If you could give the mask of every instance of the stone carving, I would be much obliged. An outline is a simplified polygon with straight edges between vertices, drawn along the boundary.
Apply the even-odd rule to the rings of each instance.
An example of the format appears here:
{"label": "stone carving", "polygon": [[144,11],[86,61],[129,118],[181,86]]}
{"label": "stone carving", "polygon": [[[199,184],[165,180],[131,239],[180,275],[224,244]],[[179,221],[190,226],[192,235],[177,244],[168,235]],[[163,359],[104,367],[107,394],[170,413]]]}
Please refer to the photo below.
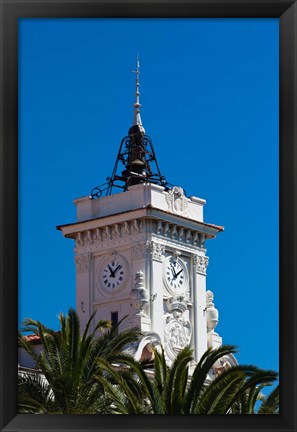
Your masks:
{"label": "stone carving", "polygon": [[152,354],[149,358],[153,358],[154,355],[153,352],[154,349],[158,350],[158,347],[160,350],[161,345],[161,341],[160,336],[156,333],[150,331],[136,344],[137,348],[137,349],[134,355],[134,359],[139,362],[143,357],[143,353],[145,349],[145,348],[149,347],[149,351],[153,353]]}
{"label": "stone carving", "polygon": [[[152,232],[156,232],[155,233],[157,232],[157,227],[158,225],[156,221],[151,221],[151,228]],[[161,225],[162,227],[162,222]]]}
{"label": "stone carving", "polygon": [[168,311],[173,313],[176,311],[178,311],[182,313],[186,311],[187,309],[187,303],[188,303],[184,296],[178,296],[174,297],[171,297],[166,300],[167,306]]}
{"label": "stone carving", "polygon": [[196,245],[199,243],[199,233],[197,232],[195,232],[193,238],[193,244]]}
{"label": "stone carving", "polygon": [[139,232],[138,222],[135,218],[135,220],[133,220],[130,226],[131,235],[133,233],[135,233]]}
{"label": "stone carving", "polygon": [[236,359],[233,354],[228,354],[222,357],[214,363],[212,367],[213,371],[216,376],[221,374],[223,372],[231,367],[239,366],[238,365],[238,363]]}
{"label": "stone carving", "polygon": [[150,298],[150,302],[154,302],[156,299],[158,295],[158,293],[153,293],[155,294],[151,294]]}
{"label": "stone carving", "polygon": [[206,308],[207,328],[207,332],[217,334],[214,331],[218,323],[219,319],[219,315],[218,311],[215,307],[213,302],[214,296],[214,295],[209,289],[206,293]]}
{"label": "stone carving", "polygon": [[172,238],[175,239],[177,236],[177,226],[175,225],[173,225],[171,233]]}
{"label": "stone carving", "polygon": [[77,272],[83,272],[88,271],[91,267],[92,259],[92,255],[90,254],[86,254],[88,255],[76,255],[75,257],[75,261],[77,268]]}
{"label": "stone carving", "polygon": [[197,231],[193,231],[182,226],[179,226],[175,224],[171,224],[167,222],[163,222],[159,220],[158,222],[153,222],[151,226],[153,231],[155,234],[170,238],[173,240],[178,240],[179,242],[183,242],[188,244],[192,244],[193,246],[197,246],[204,249],[204,243],[206,239],[205,234],[200,233]]}
{"label": "stone carving", "polygon": [[186,242],[189,243],[191,241],[192,237],[192,233],[190,229],[188,229],[186,233]]}
{"label": "stone carving", "polygon": [[184,296],[179,296],[177,297],[170,297],[167,301],[167,308],[169,312],[166,317],[166,323],[164,333],[165,351],[167,356],[170,361],[173,361],[179,351],[189,344],[192,334],[192,327],[189,320],[182,316],[187,309],[187,302]]}
{"label": "stone carving", "polygon": [[204,248],[205,238],[205,234],[199,233],[199,246],[202,248]]}
{"label": "stone carving", "polygon": [[[145,222],[138,219],[122,222],[97,228],[87,230],[77,233],[76,238],[76,243],[77,253],[81,248],[86,247],[91,251],[106,247],[106,242],[117,240],[117,242],[127,242],[127,237],[133,235],[141,233],[145,231]],[[193,231],[182,226],[158,220],[151,223],[151,231],[174,241],[182,242],[186,245],[200,246],[204,244],[205,238],[204,234]]]}
{"label": "stone carving", "polygon": [[187,342],[187,340],[185,332],[182,325],[178,320],[173,319],[168,322],[168,323],[166,327],[165,334],[166,335],[168,335],[168,339],[167,343],[170,347],[170,351],[175,354],[186,346]]}
{"label": "stone carving", "polygon": [[168,193],[166,196],[166,201],[169,210],[175,213],[182,214],[186,215],[187,206],[188,208],[188,203],[187,199],[184,194],[184,192],[182,188],[177,186],[174,186]]}
{"label": "stone carving", "polygon": [[100,229],[98,228],[93,231],[93,236],[92,234],[93,241],[100,241],[101,237],[100,236]]}
{"label": "stone carving", "polygon": [[121,238],[129,236],[131,234],[140,233],[144,231],[144,223],[140,220],[135,219],[131,221],[126,221],[121,224],[117,223],[112,225],[108,225],[103,227],[86,230],[82,232],[77,233],[76,240],[76,247],[79,248],[84,247],[88,247],[93,249],[97,249],[101,246],[100,243],[106,242],[112,240],[116,240],[120,241]]}
{"label": "stone carving", "polygon": [[129,225],[127,221],[125,222],[124,223],[122,227],[122,235],[126,235],[125,236],[130,234],[129,227]]}
{"label": "stone carving", "polygon": [[184,228],[182,227],[179,228],[178,237],[180,241],[182,241],[184,236]]}
{"label": "stone carving", "polygon": [[92,244],[93,243],[93,239],[92,234],[90,230],[87,230],[86,235],[85,242],[89,244]]}
{"label": "stone carving", "polygon": [[119,238],[120,236],[120,232],[119,225],[117,224],[115,224],[112,228],[111,234],[113,239]]}
{"label": "stone carving", "polygon": [[78,246],[82,246],[83,244],[83,239],[82,234],[83,233],[79,232],[76,237],[76,245]]}
{"label": "stone carving", "polygon": [[105,240],[109,240],[111,237],[110,226],[105,226],[105,227],[102,232],[102,238],[103,242]]}
{"label": "stone carving", "polygon": [[131,290],[131,294],[133,299],[133,304],[136,308],[138,311],[137,315],[140,316],[145,316],[147,315],[147,311],[146,311],[149,300],[148,290],[145,288],[144,279],[144,273],[140,270],[136,272],[134,288]]}
{"label": "stone carving", "polygon": [[152,241],[150,244],[150,251],[152,255],[153,260],[161,262],[163,262],[165,250],[165,246],[159,243]]}
{"label": "stone carving", "polygon": [[166,318],[166,323],[164,333],[164,340],[165,352],[169,360],[172,362],[175,358],[179,351],[183,349],[190,342],[192,335],[192,327],[190,321],[183,316],[183,314],[187,307],[183,297],[175,297],[167,300],[167,305],[170,312]]}
{"label": "stone carving", "polygon": [[163,229],[163,226],[162,221],[158,221],[156,228],[156,230],[157,234],[161,234]]}
{"label": "stone carving", "polygon": [[194,255],[194,268],[196,272],[204,275],[206,274],[206,270],[208,263],[209,259],[207,256],[201,255]]}
{"label": "stone carving", "polygon": [[170,234],[170,228],[169,223],[166,223],[164,229],[164,234],[165,236],[169,236]]}

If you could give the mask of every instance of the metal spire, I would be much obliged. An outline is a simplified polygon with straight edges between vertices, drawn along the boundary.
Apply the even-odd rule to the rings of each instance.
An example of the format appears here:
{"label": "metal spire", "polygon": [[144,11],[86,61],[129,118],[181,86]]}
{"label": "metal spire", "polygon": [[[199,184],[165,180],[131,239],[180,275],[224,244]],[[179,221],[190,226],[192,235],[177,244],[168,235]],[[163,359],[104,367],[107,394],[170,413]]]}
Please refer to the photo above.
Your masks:
{"label": "metal spire", "polygon": [[[121,189],[124,191],[128,190],[130,186],[136,185],[142,183],[151,183],[167,187],[168,184],[164,176],[162,176],[157,162],[152,142],[150,138],[145,134],[145,130],[142,124],[140,113],[140,109],[141,105],[139,99],[139,58],[137,54],[136,70],[132,71],[136,76],[136,87],[134,109],[134,114],[133,123],[128,132],[128,135],[123,138],[121,142],[120,147],[111,177],[106,177],[107,183],[103,184],[92,189],[90,196],[91,199],[98,198],[105,192],[109,196],[117,188]],[[124,169],[120,166],[124,165]]]}
{"label": "metal spire", "polygon": [[140,64],[138,55],[137,53],[136,69],[135,71],[131,71],[136,74],[136,90],[135,94],[136,98],[135,97],[135,102],[133,105],[134,109],[133,126],[138,125],[141,132],[145,133],[145,129],[143,127],[140,114],[140,109],[141,105],[139,99],[140,94],[139,89],[140,84],[139,81],[139,73],[140,75],[139,68]]}

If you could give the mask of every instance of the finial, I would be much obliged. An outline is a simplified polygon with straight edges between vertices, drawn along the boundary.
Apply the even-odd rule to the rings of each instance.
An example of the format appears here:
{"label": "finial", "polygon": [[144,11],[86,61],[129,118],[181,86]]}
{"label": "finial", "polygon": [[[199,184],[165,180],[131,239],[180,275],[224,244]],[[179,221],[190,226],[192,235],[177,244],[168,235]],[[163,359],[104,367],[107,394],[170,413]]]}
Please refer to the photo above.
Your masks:
{"label": "finial", "polygon": [[140,113],[140,109],[141,105],[139,99],[140,94],[139,89],[139,73],[140,75],[139,68],[140,63],[139,60],[139,55],[137,54],[136,66],[136,70],[131,72],[135,73],[136,77],[136,89],[135,96],[136,94],[135,102],[133,105],[134,109],[133,126],[137,124],[143,133],[145,132],[145,131],[142,125],[142,123]]}

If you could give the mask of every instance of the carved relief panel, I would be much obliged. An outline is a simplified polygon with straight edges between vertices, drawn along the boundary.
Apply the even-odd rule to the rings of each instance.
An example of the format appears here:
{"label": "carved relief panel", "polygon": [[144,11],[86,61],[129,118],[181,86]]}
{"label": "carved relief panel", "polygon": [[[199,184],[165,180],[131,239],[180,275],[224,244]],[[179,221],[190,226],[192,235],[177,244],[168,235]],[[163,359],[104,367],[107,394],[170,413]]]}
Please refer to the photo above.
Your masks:
{"label": "carved relief panel", "polygon": [[168,206],[168,210],[174,213],[181,214],[185,216],[187,213],[188,204],[188,200],[186,197],[182,188],[177,186],[174,186],[168,193],[166,196],[166,201]]}
{"label": "carved relief panel", "polygon": [[165,353],[169,361],[173,362],[178,353],[186,346],[190,344],[192,336],[192,325],[186,314],[187,308],[187,300],[182,296],[177,297],[172,297],[167,300],[167,308],[168,312],[165,316],[164,339],[164,343]]}

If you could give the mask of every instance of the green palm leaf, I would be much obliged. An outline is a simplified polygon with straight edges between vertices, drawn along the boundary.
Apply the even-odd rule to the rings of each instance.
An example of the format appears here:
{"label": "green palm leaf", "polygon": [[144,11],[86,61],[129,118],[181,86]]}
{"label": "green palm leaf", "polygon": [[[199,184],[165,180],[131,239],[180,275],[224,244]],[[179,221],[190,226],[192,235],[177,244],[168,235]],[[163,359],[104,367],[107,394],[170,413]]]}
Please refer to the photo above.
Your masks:
{"label": "green palm leaf", "polygon": [[194,408],[197,404],[200,396],[202,392],[209,373],[214,363],[222,357],[229,354],[233,354],[237,352],[237,349],[232,345],[224,345],[217,349],[208,349],[201,358],[194,370],[190,384],[186,396],[185,395],[184,412],[186,414],[191,414]]}
{"label": "green palm leaf", "polygon": [[269,394],[267,398],[265,398],[260,407],[258,411],[258,414],[278,414],[279,412],[279,385],[277,385],[273,391]]}
{"label": "green palm leaf", "polygon": [[72,413],[111,412],[111,401],[105,396],[103,386],[95,377],[101,373],[97,361],[100,357],[110,362],[117,359],[126,345],[139,340],[140,334],[139,330],[133,329],[126,330],[120,334],[115,329],[111,328],[111,323],[107,321],[99,321],[93,325],[93,330],[90,330],[94,319],[95,313],[90,318],[81,336],[80,322],[75,311],[71,307],[67,315],[59,314],[60,331],[58,332],[48,328],[38,321],[27,319],[24,323],[23,331],[29,331],[39,337],[43,347],[42,352],[37,353],[31,343],[19,334],[19,343],[34,360],[37,367],[46,379],[48,391],[52,396],[52,402],[49,406],[45,392],[35,392],[32,384],[31,389],[25,392],[23,383],[19,383],[20,405],[20,410],[30,410],[34,412],[41,412],[43,408],[47,413]]}

